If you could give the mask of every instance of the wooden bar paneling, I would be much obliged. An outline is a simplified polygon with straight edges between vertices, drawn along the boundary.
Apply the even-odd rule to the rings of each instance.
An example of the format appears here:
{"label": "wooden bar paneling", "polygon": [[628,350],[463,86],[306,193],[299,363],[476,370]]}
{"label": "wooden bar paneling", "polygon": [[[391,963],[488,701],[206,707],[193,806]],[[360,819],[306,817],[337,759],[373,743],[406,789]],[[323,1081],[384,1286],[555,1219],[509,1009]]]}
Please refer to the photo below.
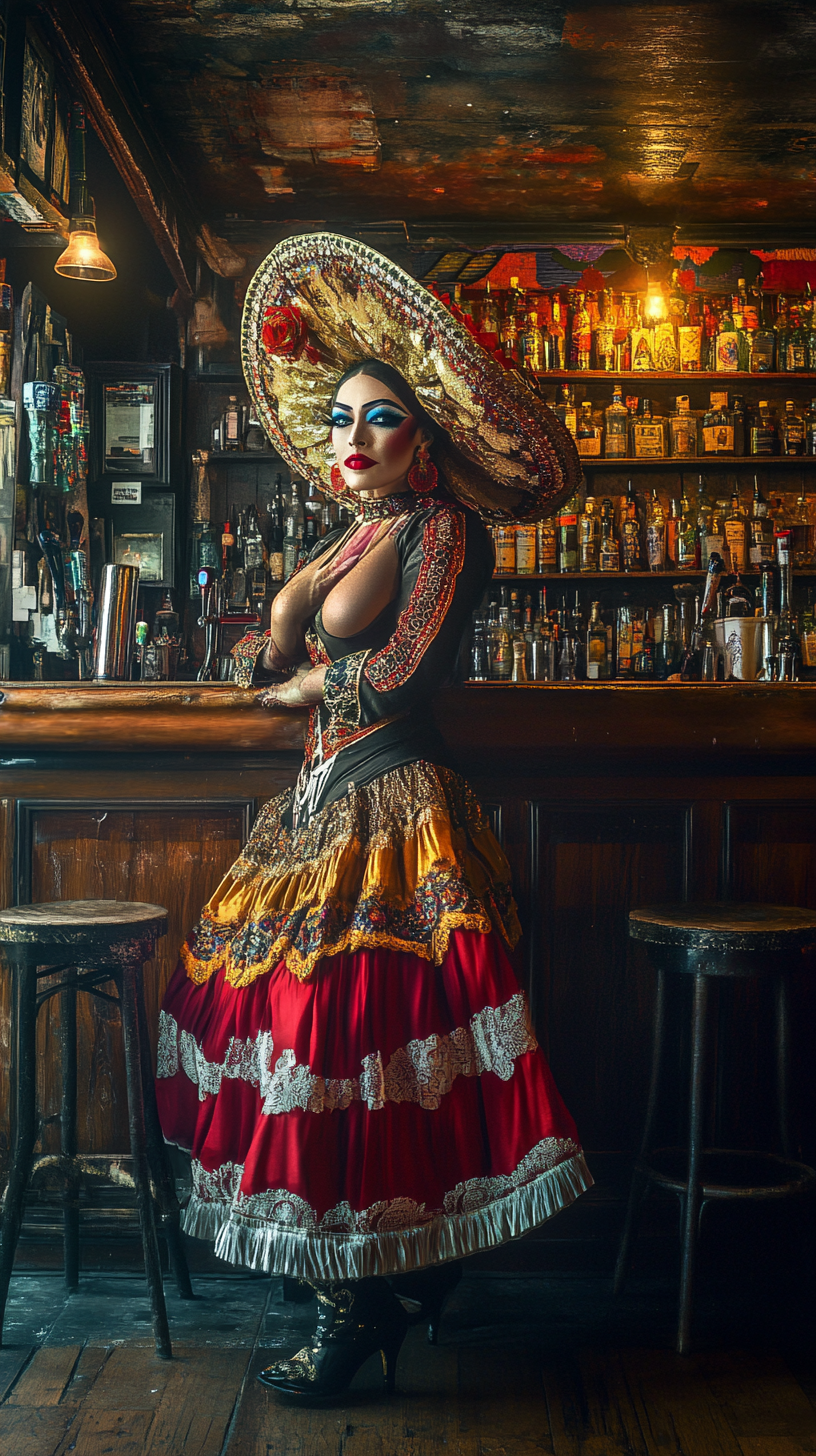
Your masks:
{"label": "wooden bar paneling", "polygon": [[[641,949],[628,941],[628,908],[651,901],[720,896],[816,905],[816,696],[810,687],[693,686],[672,690],[627,688],[447,689],[435,709],[457,765],[475,789],[507,854],[526,934],[517,960],[556,1079],[590,1153],[624,1161],[640,1140],[651,1043],[654,978]],[[167,904],[172,930],[145,976],[151,1026],[180,942],[243,843],[252,809],[295,781],[304,716],[259,710],[255,695],[224,685],[176,685],[164,689],[8,686],[8,700],[0,705],[0,894],[27,899],[112,896]],[[777,1130],[772,1095],[772,1020],[768,989],[735,986],[722,996],[711,1054],[723,1097],[716,1138],[774,1148]],[[87,1151],[116,1154],[127,1147],[124,1088],[115,1008],[81,1007],[81,1141]],[[816,1159],[816,976],[804,965],[795,978],[797,1138],[805,1156]],[[659,1136],[672,1141],[681,1130],[687,1094],[688,987],[677,978],[670,1005],[670,1049]],[[56,1006],[41,1027],[43,1111],[54,1114],[59,1074]],[[0,981],[0,1079],[7,1064],[2,977]]]}

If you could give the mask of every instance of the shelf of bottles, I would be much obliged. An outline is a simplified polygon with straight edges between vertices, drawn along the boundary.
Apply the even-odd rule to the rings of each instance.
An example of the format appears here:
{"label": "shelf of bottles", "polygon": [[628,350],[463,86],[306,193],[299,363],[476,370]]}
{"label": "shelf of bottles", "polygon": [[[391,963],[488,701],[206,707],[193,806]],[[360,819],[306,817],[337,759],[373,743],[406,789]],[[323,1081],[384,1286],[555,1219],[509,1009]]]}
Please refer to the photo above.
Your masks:
{"label": "shelf of bottles", "polygon": [[[816,499],[806,494],[763,496],[758,479],[748,500],[734,487],[726,495],[710,494],[705,476],[700,476],[696,489],[682,485],[680,494],[668,501],[655,488],[643,494],[630,479],[625,495],[572,499],[550,520],[492,527],[497,563],[492,590],[474,617],[468,680],[526,683],[627,678],[662,682],[677,675],[688,652],[704,589],[702,581],[713,559],[723,561],[722,590],[716,604],[716,617],[757,616],[770,623],[761,674],[769,681],[778,671],[779,643],[784,645],[786,672],[803,678],[816,671],[816,634],[811,603],[813,588],[801,582],[795,591],[808,599],[794,604],[794,578],[816,577]],[[686,661],[683,676],[696,676]]]}
{"label": "shelf of bottles", "polygon": [[459,320],[508,366],[519,368],[535,379],[621,375],[658,379],[725,378],[736,375],[761,379],[816,374],[816,319],[811,291],[800,295],[764,293],[760,275],[754,287],[739,279],[736,292],[712,293],[683,289],[677,269],[665,285],[656,280],[640,292],[559,288],[551,290],[519,288],[517,279],[510,279],[510,287],[497,291],[489,285],[455,288],[453,297],[446,293],[439,295]]}

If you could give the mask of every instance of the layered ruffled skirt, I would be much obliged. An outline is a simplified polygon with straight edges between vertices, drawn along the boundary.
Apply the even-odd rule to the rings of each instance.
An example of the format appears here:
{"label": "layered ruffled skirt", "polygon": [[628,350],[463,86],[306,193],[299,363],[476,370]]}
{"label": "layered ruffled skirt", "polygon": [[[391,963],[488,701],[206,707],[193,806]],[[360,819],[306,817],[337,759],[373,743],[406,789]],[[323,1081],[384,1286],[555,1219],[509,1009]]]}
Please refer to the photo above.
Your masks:
{"label": "layered ruffled skirt", "polygon": [[317,813],[304,830],[289,832],[283,822],[291,791],[266,805],[244,852],[212,898],[185,946],[161,1012],[157,1086],[165,1137],[192,1152],[193,1194],[184,1216],[188,1233],[212,1239],[221,1258],[274,1272],[324,1279],[362,1278],[455,1258],[518,1237],[567,1205],[591,1183],[572,1123],[537,1044],[505,944],[518,936],[506,861],[475,799],[461,779],[447,770],[420,763],[397,768]]}

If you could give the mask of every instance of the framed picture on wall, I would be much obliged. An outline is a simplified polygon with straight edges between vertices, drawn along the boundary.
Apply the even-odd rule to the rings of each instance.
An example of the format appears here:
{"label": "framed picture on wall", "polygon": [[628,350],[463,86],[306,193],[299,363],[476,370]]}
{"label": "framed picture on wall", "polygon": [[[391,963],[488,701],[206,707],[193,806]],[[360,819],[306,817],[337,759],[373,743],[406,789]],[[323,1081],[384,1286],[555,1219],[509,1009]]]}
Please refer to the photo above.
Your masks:
{"label": "framed picture on wall", "polygon": [[97,482],[119,478],[142,480],[148,485],[171,485],[181,472],[181,372],[175,364],[89,363],[87,370],[91,440],[89,481],[92,486]]}
{"label": "framed picture on wall", "polygon": [[53,60],[35,32],[29,27],[26,33],[23,68],[20,149],[20,160],[38,182],[50,186],[49,166],[54,96],[54,69]]}
{"label": "framed picture on wall", "polygon": [[139,503],[110,505],[106,517],[106,558],[111,563],[138,566],[140,573],[140,583],[152,586],[172,587],[175,583],[175,496],[169,491],[144,491]]}

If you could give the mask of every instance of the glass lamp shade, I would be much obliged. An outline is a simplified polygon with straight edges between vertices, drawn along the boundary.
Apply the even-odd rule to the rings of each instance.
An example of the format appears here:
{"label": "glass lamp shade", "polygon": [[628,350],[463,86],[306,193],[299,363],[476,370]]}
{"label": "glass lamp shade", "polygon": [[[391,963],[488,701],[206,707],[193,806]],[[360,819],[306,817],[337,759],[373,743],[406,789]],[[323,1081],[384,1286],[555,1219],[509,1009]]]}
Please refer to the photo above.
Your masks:
{"label": "glass lamp shade", "polygon": [[99,245],[94,217],[85,217],[72,218],[68,244],[54,265],[55,271],[62,276],[84,281],[109,281],[116,278],[118,271]]}

